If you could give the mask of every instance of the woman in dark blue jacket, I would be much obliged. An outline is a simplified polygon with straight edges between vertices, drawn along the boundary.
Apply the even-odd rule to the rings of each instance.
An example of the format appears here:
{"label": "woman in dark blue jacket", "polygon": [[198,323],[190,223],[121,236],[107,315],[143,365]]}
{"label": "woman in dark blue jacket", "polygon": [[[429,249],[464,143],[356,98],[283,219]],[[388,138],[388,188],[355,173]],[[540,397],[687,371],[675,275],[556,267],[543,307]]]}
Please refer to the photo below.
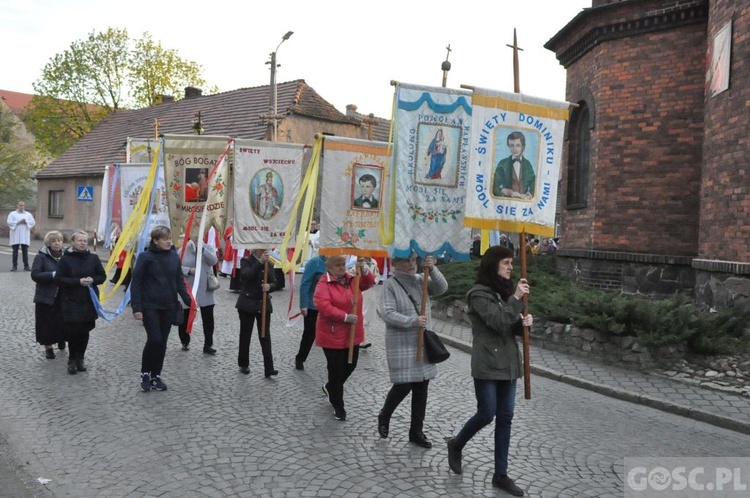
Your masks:
{"label": "woman in dark blue jacket", "polygon": [[36,284],[34,299],[35,307],[35,327],[36,341],[45,347],[46,358],[51,359],[56,357],[52,346],[56,343],[64,348],[64,342],[62,336],[62,316],[58,291],[58,286],[54,279],[56,270],[63,253],[63,235],[58,231],[49,231],[44,238],[44,245],[39,251],[32,264],[31,277]]}
{"label": "woman in dark blue jacket", "polygon": [[147,334],[147,339],[142,355],[141,380],[140,389],[145,392],[152,390],[165,391],[167,387],[160,377],[166,351],[168,338],[172,326],[178,316],[182,317],[182,308],[177,299],[178,293],[187,307],[193,303],[187,290],[182,273],[180,258],[172,245],[170,228],[163,226],[156,226],[151,232],[151,239],[148,249],[138,256],[132,277],[130,289],[133,314],[135,319],[142,320]]}
{"label": "woman in dark blue jacket", "polygon": [[69,356],[67,370],[69,374],[75,374],[79,371],[86,371],[84,357],[89,340],[89,332],[94,329],[96,320],[98,316],[89,291],[89,286],[97,293],[97,285],[102,284],[106,279],[106,274],[98,256],[88,251],[88,233],[82,230],[77,230],[72,233],[71,240],[71,247],[65,251],[58,264],[55,276],[55,281],[59,287],[64,327],[64,338],[68,342]]}

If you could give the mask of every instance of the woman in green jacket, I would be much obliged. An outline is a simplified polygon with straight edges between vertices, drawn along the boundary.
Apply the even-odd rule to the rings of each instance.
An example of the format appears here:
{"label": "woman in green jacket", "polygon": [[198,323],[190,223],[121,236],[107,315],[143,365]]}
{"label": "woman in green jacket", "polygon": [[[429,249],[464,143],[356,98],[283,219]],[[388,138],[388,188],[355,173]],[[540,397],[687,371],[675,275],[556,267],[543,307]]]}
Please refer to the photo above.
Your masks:
{"label": "woman in green jacket", "polygon": [[486,251],[482,257],[475,285],[467,292],[468,314],[471,320],[473,339],[471,367],[477,402],[477,412],[466,423],[456,437],[448,441],[448,459],[451,470],[459,475],[462,471],[461,450],[476,433],[496,419],[495,436],[495,472],[492,479],[492,485],[516,496],[523,496],[524,492],[507,475],[508,452],[515,401],[516,381],[523,374],[521,356],[514,334],[521,331],[521,325],[532,326],[533,320],[531,315],[521,316],[525,306],[522,297],[530,292],[526,279],[521,279],[514,291],[511,276],[513,253],[511,249],[501,246],[493,246]]}

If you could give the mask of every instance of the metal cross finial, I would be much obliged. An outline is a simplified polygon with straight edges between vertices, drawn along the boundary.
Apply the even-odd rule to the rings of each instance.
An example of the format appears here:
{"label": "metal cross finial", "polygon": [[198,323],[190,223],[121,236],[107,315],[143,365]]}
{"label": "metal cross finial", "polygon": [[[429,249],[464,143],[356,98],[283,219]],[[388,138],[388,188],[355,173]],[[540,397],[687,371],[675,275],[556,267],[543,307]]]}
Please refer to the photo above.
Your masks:
{"label": "metal cross finial", "polygon": [[448,59],[451,51],[450,44],[446,47],[447,51],[446,60],[442,64],[441,68],[443,72],[442,87],[446,88],[447,82],[447,76],[448,72],[451,68],[451,64]]}

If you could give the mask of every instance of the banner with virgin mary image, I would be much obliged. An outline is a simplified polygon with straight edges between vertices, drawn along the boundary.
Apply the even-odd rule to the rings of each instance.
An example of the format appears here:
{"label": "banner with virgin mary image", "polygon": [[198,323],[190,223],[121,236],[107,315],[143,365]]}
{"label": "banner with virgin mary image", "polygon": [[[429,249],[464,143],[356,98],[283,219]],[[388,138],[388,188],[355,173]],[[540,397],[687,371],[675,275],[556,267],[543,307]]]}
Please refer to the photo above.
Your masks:
{"label": "banner with virgin mary image", "polygon": [[507,232],[523,232],[550,237],[554,236],[557,195],[560,165],[569,104],[517,94],[475,88],[472,98],[473,109],[469,181],[465,223],[470,227]]}
{"label": "banner with virgin mary image", "polygon": [[282,244],[292,214],[296,196],[300,189],[305,150],[305,145],[241,139],[235,139],[234,193],[234,231],[233,246],[248,249],[275,247]]}
{"label": "banner with virgin mary image", "polygon": [[205,231],[213,226],[219,233],[223,233],[227,222],[227,213],[230,202],[229,182],[231,138],[220,136],[165,135],[163,156],[165,181],[167,185],[170,219],[173,241],[177,244],[181,234],[189,230],[191,238],[198,239],[202,218],[206,216]]}
{"label": "banner with virgin mary image", "polygon": [[383,187],[390,183],[389,158],[389,148],[387,143],[383,142],[325,136],[324,141],[322,167],[322,183],[323,187],[320,198],[321,213],[320,222],[319,255],[349,255],[379,257],[387,257],[387,250],[382,244],[379,229],[383,212],[390,203],[390,191]]}
{"label": "banner with virgin mary image", "polygon": [[409,85],[399,83],[396,90],[397,107],[395,118],[395,137],[394,160],[396,183],[396,195],[393,256],[408,257],[413,251],[423,258],[428,255],[441,256],[454,260],[468,260],[472,233],[463,226],[471,125],[471,104],[469,91]]}

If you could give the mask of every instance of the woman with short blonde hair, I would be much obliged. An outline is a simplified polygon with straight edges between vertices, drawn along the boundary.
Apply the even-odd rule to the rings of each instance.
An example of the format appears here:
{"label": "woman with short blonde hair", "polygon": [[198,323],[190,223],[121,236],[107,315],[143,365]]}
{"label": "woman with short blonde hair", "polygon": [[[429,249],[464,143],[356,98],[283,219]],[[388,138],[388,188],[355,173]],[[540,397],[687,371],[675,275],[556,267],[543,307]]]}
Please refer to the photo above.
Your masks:
{"label": "woman with short blonde hair", "polygon": [[36,284],[34,299],[35,307],[35,327],[36,341],[45,347],[46,358],[55,359],[53,346],[56,342],[61,350],[65,348],[61,324],[62,322],[60,300],[58,296],[58,285],[54,282],[58,264],[63,254],[63,235],[58,231],[51,231],[44,235],[44,245],[39,251],[32,264],[31,277]]}
{"label": "woman with short blonde hair", "polygon": [[[326,273],[320,279],[314,291],[313,300],[318,312],[315,343],[323,349],[327,361],[328,381],[322,388],[334,410],[334,419],[343,421],[347,419],[344,403],[344,384],[356,367],[358,359],[359,345],[363,342],[364,334],[362,307],[362,291],[367,290],[375,284],[374,276],[364,265],[364,258],[359,258],[356,264],[360,269],[361,275],[358,289],[354,289],[353,276],[346,271],[347,256],[334,255],[326,258]],[[352,326],[354,326],[354,344],[351,364],[347,359]],[[356,308],[352,309],[356,301]]]}
{"label": "woman with short blonde hair", "polygon": [[71,247],[64,251],[58,265],[55,275],[55,281],[59,287],[64,328],[64,337],[68,344],[69,354],[67,370],[70,375],[88,370],[83,361],[89,340],[90,331],[94,329],[98,315],[90,295],[89,286],[98,294],[97,285],[102,284],[106,279],[106,274],[98,255],[92,254],[88,248],[88,233],[83,230],[75,230],[71,237]]}

